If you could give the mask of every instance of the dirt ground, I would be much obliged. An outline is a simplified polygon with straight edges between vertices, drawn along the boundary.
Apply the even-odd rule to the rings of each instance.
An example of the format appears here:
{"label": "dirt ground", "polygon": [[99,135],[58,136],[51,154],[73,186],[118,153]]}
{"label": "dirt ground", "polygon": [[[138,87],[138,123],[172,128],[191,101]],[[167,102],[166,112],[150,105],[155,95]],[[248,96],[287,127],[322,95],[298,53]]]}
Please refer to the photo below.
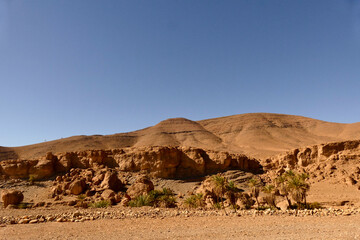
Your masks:
{"label": "dirt ground", "polygon": [[[25,224],[5,225],[0,228],[0,240],[14,239],[18,240],[25,239],[95,239],[99,240],[104,239],[108,240],[113,239],[360,239],[360,214],[346,216],[323,216],[319,217],[313,216],[297,217],[285,215],[279,216],[213,216],[209,215],[203,216],[181,216],[173,217],[168,215],[164,217],[158,216],[154,218],[149,217],[139,218],[108,219],[80,222],[50,222],[34,224]],[[328,208],[358,208],[360,204],[360,191],[354,186],[333,183],[326,181],[312,183],[308,198],[310,202],[318,202]],[[27,215],[53,215],[70,211],[77,211],[76,208],[58,205],[53,205],[48,208],[20,209],[6,209],[0,208],[0,217],[12,216],[17,217]],[[13,186],[24,192],[26,202],[54,201],[48,198],[49,187],[52,181],[44,181],[37,185],[29,186],[23,183]],[[155,182],[158,188],[169,187],[179,192],[185,193],[198,186],[198,182],[161,181]],[[101,211],[126,211],[131,208],[122,209],[115,206],[110,209],[105,209]],[[94,208],[86,211],[100,211]],[[344,206],[338,203],[347,202]],[[150,212],[146,209],[141,211]]]}
{"label": "dirt ground", "polygon": [[79,223],[56,223],[54,222],[42,224],[12,225],[0,228],[0,239],[14,239],[18,240],[25,239],[104,239],[108,240],[111,239],[360,239],[360,215],[353,216],[321,217],[268,216],[246,217],[212,217],[166,218],[162,219],[158,218],[128,219],[90,221]]}

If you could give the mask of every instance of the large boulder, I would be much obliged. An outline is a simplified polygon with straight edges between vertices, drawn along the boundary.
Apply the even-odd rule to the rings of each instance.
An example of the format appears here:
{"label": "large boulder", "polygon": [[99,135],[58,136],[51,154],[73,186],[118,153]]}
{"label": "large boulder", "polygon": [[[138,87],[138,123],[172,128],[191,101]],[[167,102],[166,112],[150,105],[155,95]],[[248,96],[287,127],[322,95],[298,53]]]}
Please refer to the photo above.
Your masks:
{"label": "large boulder", "polygon": [[133,199],[141,195],[146,194],[151,191],[154,190],[154,186],[151,180],[146,177],[141,177],[137,179],[135,183],[130,186],[127,191],[128,196],[132,199]]}
{"label": "large boulder", "polygon": [[32,174],[36,179],[42,179],[47,178],[53,176],[55,172],[54,165],[54,160],[52,159],[43,159],[35,162],[37,161],[32,161],[32,163],[36,162],[36,163],[36,164],[30,167],[29,170],[29,178]]}
{"label": "large boulder", "polygon": [[71,183],[69,187],[70,193],[76,195],[78,195],[82,193],[86,190],[86,184],[84,180],[82,179],[78,180],[76,180]]}
{"label": "large boulder", "polygon": [[106,189],[101,195],[101,196],[104,200],[108,200],[109,201],[113,204],[116,202],[115,199],[117,195],[114,191],[110,189]]}
{"label": "large boulder", "polygon": [[101,183],[100,187],[106,189],[110,189],[116,192],[120,191],[123,187],[123,185],[121,181],[118,177],[116,173],[108,171],[105,175],[103,180]]}
{"label": "large boulder", "polygon": [[16,205],[22,202],[24,198],[23,194],[21,191],[15,190],[3,190],[2,193],[2,199],[4,208],[5,208],[9,205]]}

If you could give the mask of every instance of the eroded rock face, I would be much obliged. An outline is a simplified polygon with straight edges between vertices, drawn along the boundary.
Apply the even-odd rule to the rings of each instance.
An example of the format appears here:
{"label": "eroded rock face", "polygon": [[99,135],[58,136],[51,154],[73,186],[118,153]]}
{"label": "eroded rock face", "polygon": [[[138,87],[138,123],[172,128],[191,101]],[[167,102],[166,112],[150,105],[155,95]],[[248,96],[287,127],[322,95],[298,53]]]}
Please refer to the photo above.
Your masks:
{"label": "eroded rock face", "polygon": [[[258,160],[239,154],[230,154],[226,152],[220,152],[187,147],[141,147],[137,148],[130,148],[107,150],[93,150],[77,152],[72,152],[56,154],[48,153],[44,158],[37,160],[9,160],[0,162],[0,174],[10,177],[17,178],[27,178],[31,175],[36,175],[38,179],[47,178],[57,173],[66,173],[72,168],[85,168],[100,169],[105,167],[112,168],[118,168],[122,171],[129,172],[138,172],[150,175],[151,177],[170,178],[185,178],[202,176],[219,172],[229,169],[237,169],[254,172],[261,172],[262,168]],[[103,179],[98,179],[98,181],[103,181]]]}
{"label": "eroded rock face", "polygon": [[15,190],[3,190],[2,193],[2,199],[4,208],[5,208],[9,205],[16,205],[22,202],[24,198],[24,197],[21,191]]}
{"label": "eroded rock face", "polygon": [[336,160],[337,159],[355,159],[360,157],[360,140],[341,142],[316,145],[308,147],[296,149],[290,151],[271,158],[265,161],[269,164],[264,164],[264,169],[269,169],[276,168],[280,166],[287,166],[292,168],[297,166],[306,167],[309,165],[316,163],[318,164],[326,161],[330,159]]}
{"label": "eroded rock face", "polygon": [[349,185],[355,185],[360,183],[360,140],[356,140],[354,141],[349,141],[332,143],[316,145],[303,148],[295,149],[284,154],[279,155],[272,158],[268,159],[262,163],[265,169],[277,176],[284,172],[287,169],[292,169],[309,172],[311,178],[319,181],[323,179],[331,179],[336,182],[345,183]]}
{"label": "eroded rock face", "polygon": [[34,175],[38,179],[42,179],[50,177],[55,174],[54,165],[54,160],[41,159],[39,160],[14,160],[4,161],[0,162],[0,173],[10,177],[17,178],[29,178],[30,175]]}

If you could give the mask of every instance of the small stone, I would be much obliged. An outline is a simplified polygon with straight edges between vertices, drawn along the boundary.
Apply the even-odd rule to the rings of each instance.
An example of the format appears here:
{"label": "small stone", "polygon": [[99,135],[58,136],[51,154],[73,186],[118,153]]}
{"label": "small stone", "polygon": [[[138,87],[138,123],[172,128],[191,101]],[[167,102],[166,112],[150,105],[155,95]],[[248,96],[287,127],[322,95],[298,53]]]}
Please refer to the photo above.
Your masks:
{"label": "small stone", "polygon": [[20,219],[18,223],[21,224],[26,224],[30,222],[30,220],[28,219],[21,219],[21,221]]}

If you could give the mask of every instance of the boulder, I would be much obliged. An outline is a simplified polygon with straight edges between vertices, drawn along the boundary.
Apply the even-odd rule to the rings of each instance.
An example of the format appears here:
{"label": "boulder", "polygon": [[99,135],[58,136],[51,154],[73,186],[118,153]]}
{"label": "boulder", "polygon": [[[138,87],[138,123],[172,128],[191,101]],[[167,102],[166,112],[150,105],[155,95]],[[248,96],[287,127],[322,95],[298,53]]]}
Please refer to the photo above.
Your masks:
{"label": "boulder", "polygon": [[289,209],[289,205],[287,200],[284,200],[282,201],[278,203],[277,202],[277,207],[281,209],[283,211],[287,211],[285,210]]}
{"label": "boulder", "polygon": [[112,190],[110,189],[106,189],[106,191],[105,189],[101,195],[101,197],[105,199],[105,200],[113,198],[115,198],[116,193]]}
{"label": "boulder", "polygon": [[116,201],[116,194],[113,190],[109,189],[106,189],[101,195],[101,197],[105,200],[109,200],[113,205]]}
{"label": "boulder", "polygon": [[2,199],[4,208],[5,208],[9,205],[16,205],[22,202],[24,198],[23,194],[21,191],[15,190],[3,190],[2,193]]}
{"label": "boulder", "polygon": [[216,198],[216,193],[215,195],[216,189],[216,184],[213,180],[212,177],[209,177],[205,179],[200,186],[196,191],[196,194],[202,194],[203,198],[205,199],[209,196],[213,198]]}
{"label": "boulder", "polygon": [[[55,172],[54,165],[54,160],[52,159],[42,159],[44,160],[39,160],[35,165],[30,167],[29,170],[29,176],[34,175],[32,176],[36,176],[36,179],[42,179],[47,178],[53,176]],[[34,162],[36,161],[32,161],[32,163]]]}
{"label": "boulder", "polygon": [[137,179],[135,183],[130,186],[127,191],[127,193],[131,199],[133,199],[141,195],[146,194],[151,191],[154,190],[154,186],[151,180],[150,180],[146,177],[141,177]]}
{"label": "boulder", "polygon": [[111,172],[109,171],[107,172],[106,173],[104,179],[101,183],[100,187],[106,189],[110,189],[116,192],[120,191],[123,187],[121,180],[119,180],[117,175],[115,172]]}
{"label": "boulder", "polygon": [[86,184],[84,180],[82,179],[80,180],[76,180],[71,183],[69,187],[69,189],[71,194],[78,195],[82,193],[86,190]]}

